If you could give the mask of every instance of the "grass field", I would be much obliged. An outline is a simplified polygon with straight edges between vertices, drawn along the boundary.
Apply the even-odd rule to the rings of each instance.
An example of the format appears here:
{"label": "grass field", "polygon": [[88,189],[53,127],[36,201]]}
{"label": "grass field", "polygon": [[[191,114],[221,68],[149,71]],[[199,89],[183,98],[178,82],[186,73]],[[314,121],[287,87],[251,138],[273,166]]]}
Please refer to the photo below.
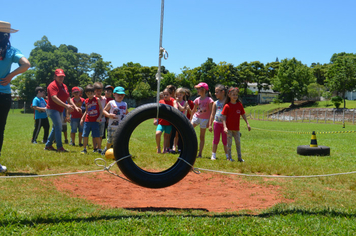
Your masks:
{"label": "grass field", "polygon": [[[184,210],[173,210],[165,212],[139,212],[99,206],[82,199],[70,197],[68,193],[58,192],[51,182],[40,178],[14,179],[0,179],[0,229],[1,235],[356,235],[355,209],[356,187],[356,174],[324,177],[302,179],[273,179],[267,182],[260,177],[240,177],[245,181],[262,185],[277,185],[281,187],[284,198],[294,200],[290,203],[279,204],[269,209],[257,212],[244,211],[231,213],[214,213]],[[196,160],[195,167],[241,173],[273,175],[311,175],[348,172],[356,170],[355,148],[355,133],[317,134],[318,145],[330,146],[332,155],[326,157],[314,156],[299,156],[296,152],[297,145],[309,145],[311,135],[292,132],[354,131],[356,126],[347,125],[344,129],[339,125],[314,124],[286,122],[249,121],[253,131],[247,132],[245,123],[241,121],[242,133],[242,153],[245,163],[231,162],[224,161],[221,143],[218,148],[218,160],[210,161],[212,134],[207,132],[203,158]],[[5,139],[0,163],[8,167],[10,176],[19,175],[60,173],[100,169],[93,163],[98,154],[81,155],[79,147],[65,146],[71,153],[59,153],[43,151],[44,145],[40,144],[34,145],[30,143],[33,127],[33,114],[21,114],[19,110],[10,111],[5,133]],[[141,167],[149,169],[163,169],[171,165],[173,159],[156,157],[155,153],[154,128],[151,120],[141,124],[135,131],[130,142],[130,152],[135,155],[135,160]],[[120,173],[116,165],[113,171]],[[42,131],[38,140],[42,140]]]}

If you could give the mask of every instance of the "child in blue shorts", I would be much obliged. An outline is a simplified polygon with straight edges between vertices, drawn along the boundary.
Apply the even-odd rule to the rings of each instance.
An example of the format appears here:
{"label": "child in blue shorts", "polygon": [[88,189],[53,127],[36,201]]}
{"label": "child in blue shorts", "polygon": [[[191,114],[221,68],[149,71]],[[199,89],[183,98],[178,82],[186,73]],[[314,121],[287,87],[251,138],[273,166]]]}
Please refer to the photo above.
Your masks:
{"label": "child in blue shorts", "polygon": [[[99,124],[100,124],[103,111],[101,104],[98,98],[94,97],[94,86],[90,84],[85,87],[85,92],[88,98],[85,101],[86,110],[84,114],[81,119],[81,123],[79,124],[83,125],[84,123],[83,134],[84,148],[82,152],[80,153],[85,154],[87,153],[86,147],[88,144],[88,138],[90,131],[92,132],[93,142],[93,146],[96,147],[99,143],[100,135]],[[98,151],[94,149],[94,152]]]}

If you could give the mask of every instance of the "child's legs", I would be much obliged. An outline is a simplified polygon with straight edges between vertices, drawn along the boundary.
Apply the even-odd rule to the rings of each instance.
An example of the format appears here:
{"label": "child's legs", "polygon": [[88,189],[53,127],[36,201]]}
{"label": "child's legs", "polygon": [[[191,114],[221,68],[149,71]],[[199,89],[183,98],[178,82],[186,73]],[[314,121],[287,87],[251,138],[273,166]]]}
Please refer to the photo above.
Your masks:
{"label": "child's legs", "polygon": [[199,154],[197,155],[201,156],[202,154],[203,149],[205,144],[205,137],[206,129],[200,128],[200,139],[199,150]]}
{"label": "child's legs", "polygon": [[72,144],[75,144],[75,133],[71,133],[70,136],[71,136]]}
{"label": "child's legs", "polygon": [[71,130],[71,140],[74,145],[75,141],[75,135],[77,131],[80,124],[79,125],[80,121],[80,118],[72,118],[70,122]]}
{"label": "child's legs", "polygon": [[91,127],[93,139],[93,145],[94,149],[96,148],[100,148],[99,144],[100,140],[100,126],[98,122],[91,122]]}
{"label": "child's legs", "polygon": [[114,135],[117,129],[117,127],[114,128],[114,127],[109,126],[107,129],[107,142],[106,147],[107,149],[111,148],[111,146],[114,141]]}
{"label": "child's legs", "polygon": [[87,147],[88,143],[88,137],[83,137],[83,145],[84,149]]}
{"label": "child's legs", "polygon": [[218,144],[219,144],[220,138],[220,134],[223,133],[223,128],[221,128],[221,124],[214,122],[213,127],[214,131],[214,135],[212,151],[214,153],[216,153]]}
{"label": "child's legs", "polygon": [[241,156],[240,138],[240,132],[238,131],[232,131],[234,139],[235,139],[236,148],[237,154],[239,159],[241,159],[242,154]]}
{"label": "child's legs", "polygon": [[83,146],[85,150],[88,144],[88,138],[91,128],[89,122],[84,122],[83,133]]}
{"label": "child's legs", "polygon": [[161,138],[162,132],[162,131],[156,131],[156,143],[157,151],[160,151],[161,150],[160,145]]}
{"label": "child's legs", "polygon": [[231,155],[232,139],[232,131],[229,130],[227,136],[227,153],[230,159],[231,159]]}
{"label": "child's legs", "polygon": [[42,125],[44,129],[44,132],[43,141],[47,141],[49,133],[49,130],[50,126],[48,118],[44,118],[43,120],[42,118]]}
{"label": "child's legs", "polygon": [[169,134],[165,132],[164,135],[164,150],[171,148],[170,147],[170,134]]}

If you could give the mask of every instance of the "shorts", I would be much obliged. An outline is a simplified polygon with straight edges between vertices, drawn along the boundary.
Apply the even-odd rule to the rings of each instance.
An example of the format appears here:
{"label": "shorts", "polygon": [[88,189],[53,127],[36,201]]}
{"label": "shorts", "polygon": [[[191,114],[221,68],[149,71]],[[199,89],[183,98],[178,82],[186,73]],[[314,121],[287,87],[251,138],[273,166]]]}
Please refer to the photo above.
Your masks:
{"label": "shorts", "polygon": [[218,144],[219,144],[220,139],[220,135],[221,133],[222,141],[223,145],[226,146],[227,144],[227,135],[224,131],[224,128],[222,123],[213,122],[214,135],[213,144],[217,145]]}
{"label": "shorts", "polygon": [[105,122],[101,122],[99,125],[100,137],[103,137],[104,136],[105,126]]}
{"label": "shorts", "polygon": [[172,130],[172,125],[162,125],[158,124],[156,131],[159,131],[163,133],[164,131],[166,134],[170,134]]}
{"label": "shorts", "polygon": [[108,143],[113,144],[114,138],[115,133],[118,127],[119,126],[110,126],[109,128],[108,126],[107,133],[107,141]]}
{"label": "shorts", "polygon": [[192,124],[196,124],[198,125],[199,123],[200,127],[200,128],[205,129],[206,129],[209,121],[209,119],[204,119],[198,118],[195,116],[193,116],[192,120]]}
{"label": "shorts", "polygon": [[88,137],[91,130],[92,133],[92,137],[94,138],[96,138],[100,137],[99,123],[97,122],[84,122],[83,133],[82,137]]}
{"label": "shorts", "polygon": [[80,122],[81,118],[71,118],[70,124],[71,126],[71,133],[77,133],[78,130],[80,132],[78,133],[83,133],[83,127],[84,126],[80,125]]}
{"label": "shorts", "polygon": [[67,132],[67,123],[62,123],[62,132]]}

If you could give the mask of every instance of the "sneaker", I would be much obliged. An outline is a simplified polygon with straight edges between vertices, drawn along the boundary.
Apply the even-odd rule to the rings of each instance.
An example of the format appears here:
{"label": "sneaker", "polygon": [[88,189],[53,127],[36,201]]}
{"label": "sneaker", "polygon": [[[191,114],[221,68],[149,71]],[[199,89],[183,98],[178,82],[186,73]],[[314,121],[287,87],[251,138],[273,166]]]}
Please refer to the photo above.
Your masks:
{"label": "sneaker", "polygon": [[65,140],[65,144],[68,144],[69,143],[68,140]]}
{"label": "sneaker", "polygon": [[87,150],[85,149],[84,148],[81,152],[81,154],[87,154]]}
{"label": "sneaker", "polygon": [[58,151],[52,146],[45,146],[44,150],[53,151]]}
{"label": "sneaker", "polygon": [[44,144],[47,143],[47,140],[42,140],[43,145]]}
{"label": "sneaker", "polygon": [[101,151],[103,150],[99,149],[96,151],[100,154],[103,152]]}
{"label": "sneaker", "polygon": [[82,147],[84,145],[81,143],[79,143],[79,147]]}
{"label": "sneaker", "polygon": [[241,158],[239,158],[238,160],[239,162],[243,162],[245,161]]}
{"label": "sneaker", "polygon": [[62,147],[61,147],[57,149],[57,152],[68,152],[68,150],[67,150]]}
{"label": "sneaker", "polygon": [[231,158],[226,160],[233,162],[235,161],[235,160]]}
{"label": "sneaker", "polygon": [[7,167],[0,164],[0,173],[3,173],[7,171]]}
{"label": "sneaker", "polygon": [[101,153],[102,157],[103,155],[104,157],[107,150],[106,146],[102,151]]}
{"label": "sneaker", "polygon": [[39,144],[35,141],[32,141],[32,144]]}
{"label": "sneaker", "polygon": [[211,158],[211,160],[216,160],[216,156],[214,155],[212,155]]}
{"label": "sneaker", "polygon": [[97,151],[97,149],[95,149],[94,148],[93,153],[96,153]]}
{"label": "sneaker", "polygon": [[72,146],[76,146],[74,145],[76,144],[71,141],[69,145]]}

